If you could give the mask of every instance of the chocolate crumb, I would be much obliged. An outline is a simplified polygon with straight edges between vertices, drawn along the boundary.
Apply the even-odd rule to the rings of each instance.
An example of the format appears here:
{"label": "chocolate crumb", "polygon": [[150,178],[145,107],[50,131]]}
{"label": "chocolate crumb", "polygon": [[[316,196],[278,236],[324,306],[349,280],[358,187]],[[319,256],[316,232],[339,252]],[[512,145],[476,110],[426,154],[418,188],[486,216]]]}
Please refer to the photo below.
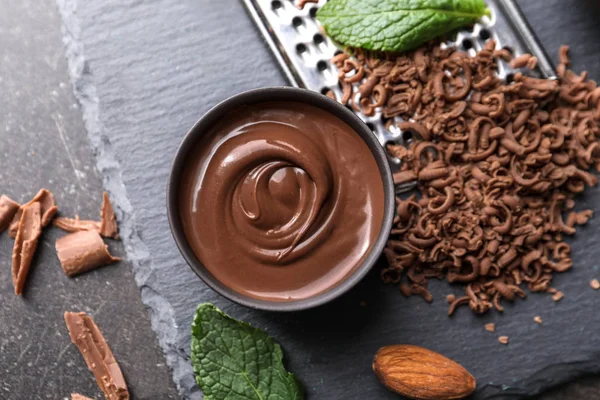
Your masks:
{"label": "chocolate crumb", "polygon": [[454,294],[448,294],[446,297],[446,301],[450,304],[454,302],[456,298]]}
{"label": "chocolate crumb", "polygon": [[19,208],[15,214],[9,227],[8,235],[12,238],[16,238],[18,227],[24,208],[36,202],[39,202],[41,206],[41,219],[42,227],[46,227],[54,217],[58,211],[53,194],[46,189],[41,189],[34,197],[33,199]]}
{"label": "chocolate crumb", "polygon": [[88,367],[95,377],[98,385],[105,395],[107,399],[116,400],[128,400],[130,396],[122,372],[108,345],[99,329],[91,317],[84,313],[65,312],[64,316],[65,322],[68,329],[71,340],[79,349]]}
{"label": "chocolate crumb", "polygon": [[412,294],[412,292],[408,284],[404,283],[400,285],[400,290],[402,294],[406,297],[410,297]]}
{"label": "chocolate crumb", "polygon": [[318,3],[318,0],[298,0],[298,3],[297,1],[296,6],[300,9],[304,9],[305,5],[311,3]]}
{"label": "chocolate crumb", "polygon": [[509,340],[508,336],[499,336],[498,339],[499,342],[505,345],[507,345],[509,341]]}
{"label": "chocolate crumb", "polygon": [[590,287],[591,285],[592,289],[596,290],[600,289],[600,281],[599,283],[598,279],[592,279],[590,282]]}
{"label": "chocolate crumb", "polygon": [[495,324],[493,323],[489,323],[484,325],[485,329],[485,330],[489,332],[495,332]]}
{"label": "chocolate crumb", "polygon": [[8,227],[13,219],[18,210],[20,205],[12,200],[8,196],[2,195],[0,198],[0,233],[4,232]]}
{"label": "chocolate crumb", "polygon": [[91,270],[104,265],[121,260],[117,257],[114,257],[109,253],[108,248],[97,231],[93,230],[88,230],[69,234],[57,240],[55,246],[61,265],[65,273],[71,277]]}
{"label": "chocolate crumb", "polygon": [[558,291],[552,295],[552,299],[556,302],[560,301],[564,296],[564,293],[560,291]]}
{"label": "chocolate crumb", "polygon": [[100,234],[104,237],[109,237],[115,239],[119,239],[118,227],[116,219],[113,208],[107,193],[103,191],[103,200],[101,210],[101,217]]}
{"label": "chocolate crumb", "polygon": [[18,226],[13,250],[12,261],[12,276],[15,294],[21,295],[30,269],[32,260],[36,250],[38,242],[42,229],[42,222],[41,205],[38,201],[26,206],[22,209],[21,216]]}
{"label": "chocolate crumb", "polygon": [[73,393],[72,395],[71,393],[71,400],[94,400],[90,398],[83,395],[77,393]]}
{"label": "chocolate crumb", "polygon": [[534,316],[533,320],[537,323],[540,324],[542,324],[542,320],[540,316]]}

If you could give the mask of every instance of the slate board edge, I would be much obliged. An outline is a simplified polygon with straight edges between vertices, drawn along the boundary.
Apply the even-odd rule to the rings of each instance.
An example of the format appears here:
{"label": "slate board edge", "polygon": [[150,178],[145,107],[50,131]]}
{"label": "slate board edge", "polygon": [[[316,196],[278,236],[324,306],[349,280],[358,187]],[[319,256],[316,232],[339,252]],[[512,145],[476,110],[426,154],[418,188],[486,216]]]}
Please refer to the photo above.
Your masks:
{"label": "slate board edge", "polygon": [[168,366],[172,369],[173,379],[181,395],[185,392],[193,394],[188,399],[199,400],[203,397],[199,387],[181,387],[185,381],[178,378],[193,374],[193,370],[184,349],[177,349],[173,346],[177,333],[171,305],[148,281],[153,269],[148,249],[137,232],[132,207],[127,195],[121,176],[119,163],[116,159],[110,143],[104,134],[99,112],[99,102],[92,74],[86,61],[83,43],[80,38],[81,26],[77,16],[75,0],[56,0],[57,7],[62,20],[61,29],[70,77],[76,99],[80,104],[84,123],[96,161],[96,166],[101,176],[105,190],[109,193],[119,224],[121,238],[125,246],[128,261],[132,264],[135,281],[141,291],[141,301],[149,308],[152,328],[165,355]]}
{"label": "slate board edge", "polygon": [[[91,146],[96,158],[96,166],[102,177],[105,190],[109,193],[119,221],[122,239],[125,245],[128,260],[132,263],[135,280],[141,291],[142,302],[151,310],[150,314],[152,327],[165,354],[167,363],[173,372],[173,379],[180,393],[193,393],[185,398],[193,400],[203,399],[199,387],[187,387],[184,377],[194,373],[185,349],[178,349],[174,347],[177,335],[171,304],[148,281],[153,269],[149,251],[136,230],[133,210],[120,175],[120,167],[100,121],[99,102],[92,73],[85,58],[84,47],[80,37],[80,23],[77,16],[75,0],[55,0],[62,20],[61,28],[70,77],[76,99],[80,103],[84,122]],[[553,364],[512,385],[488,383],[481,386],[476,390],[480,398],[493,399],[517,399],[538,394],[548,389],[585,375],[600,373],[600,366],[590,361]],[[554,371],[561,370],[561,379],[553,379]]]}
{"label": "slate board edge", "polygon": [[[538,395],[546,391],[581,377],[600,373],[600,367],[597,362],[586,360],[584,361],[576,361],[568,363],[559,363],[550,365],[522,380],[512,385],[488,383],[484,385],[479,384],[476,392],[482,398],[492,400],[515,400],[527,397]],[[597,358],[598,354],[591,358],[593,359]],[[557,380],[555,376],[561,376]]]}

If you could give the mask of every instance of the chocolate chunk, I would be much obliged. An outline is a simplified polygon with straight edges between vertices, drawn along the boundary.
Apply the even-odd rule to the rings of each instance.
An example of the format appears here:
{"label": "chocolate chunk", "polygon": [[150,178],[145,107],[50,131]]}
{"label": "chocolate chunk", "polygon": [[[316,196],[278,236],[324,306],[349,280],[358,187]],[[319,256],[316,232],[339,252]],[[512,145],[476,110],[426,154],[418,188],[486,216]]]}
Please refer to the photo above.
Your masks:
{"label": "chocolate chunk", "polygon": [[590,282],[590,286],[595,290],[596,290],[600,289],[600,281],[597,280],[599,279],[592,279]]}
{"label": "chocolate chunk", "polygon": [[489,323],[484,326],[486,331],[493,332],[495,332],[495,324],[493,323]]}
{"label": "chocolate chunk", "polygon": [[560,291],[558,291],[552,295],[552,299],[556,302],[560,301],[564,296],[564,293]]}
{"label": "chocolate chunk", "polygon": [[0,233],[7,229],[11,222],[13,218],[19,209],[20,205],[12,200],[8,197],[4,195],[0,196]]}
{"label": "chocolate chunk", "polygon": [[83,395],[77,393],[73,393],[71,396],[71,400],[94,400],[90,398]]}
{"label": "chocolate chunk", "polygon": [[105,191],[103,194],[103,200],[100,215],[102,221],[84,220],[80,220],[78,217],[74,219],[63,217],[59,217],[54,220],[54,225],[63,230],[70,232],[76,232],[88,230],[95,230],[99,232],[101,236],[115,239],[119,239],[117,222],[114,213],[112,205]]}
{"label": "chocolate chunk", "polygon": [[112,205],[108,196],[105,191],[103,194],[103,201],[101,209],[101,217],[100,234],[104,237],[109,237],[115,239],[119,239],[118,227],[116,219]]}
{"label": "chocolate chunk", "polygon": [[9,228],[9,236],[12,238],[16,238],[18,227],[24,208],[36,202],[41,203],[41,215],[42,227],[46,227],[51,221],[58,211],[53,194],[46,189],[41,189],[34,197],[31,201],[21,206],[15,214]]}
{"label": "chocolate chunk", "polygon": [[115,400],[129,400],[129,394],[124,377],[119,366],[101,332],[91,317],[84,313],[65,312],[64,316],[71,340],[79,349],[88,367],[95,377],[98,385],[105,395],[106,399]]}
{"label": "chocolate chunk", "polygon": [[533,320],[538,324],[542,324],[542,318],[539,316],[534,316]]}
{"label": "chocolate chunk", "polygon": [[101,225],[99,221],[83,220],[76,218],[75,219],[63,217],[58,217],[53,220],[53,225],[63,230],[71,233],[76,232],[89,230],[93,230],[100,231],[100,225]]}
{"label": "chocolate chunk", "polygon": [[87,230],[69,234],[57,240],[55,246],[61,265],[65,273],[71,277],[91,270],[98,267],[120,260],[120,258],[111,255],[98,232],[94,230]]}
{"label": "chocolate chunk", "polygon": [[498,341],[503,344],[506,345],[508,344],[509,340],[508,336],[500,336],[499,338],[498,336]]}
{"label": "chocolate chunk", "polygon": [[38,240],[41,234],[42,226],[41,204],[37,201],[23,208],[18,226],[12,257],[12,275],[15,292],[17,295],[21,295],[28,275],[34,253],[37,247]]}

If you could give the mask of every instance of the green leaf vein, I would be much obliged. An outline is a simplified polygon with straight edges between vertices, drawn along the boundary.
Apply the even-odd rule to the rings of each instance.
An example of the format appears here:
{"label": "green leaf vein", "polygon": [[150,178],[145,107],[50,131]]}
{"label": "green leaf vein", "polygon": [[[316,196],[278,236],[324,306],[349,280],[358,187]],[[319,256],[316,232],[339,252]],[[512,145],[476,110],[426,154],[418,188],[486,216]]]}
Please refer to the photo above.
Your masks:
{"label": "green leaf vein", "polygon": [[405,51],[410,50],[429,40],[476,21],[481,17],[490,14],[483,0],[330,0],[317,12],[317,17],[324,26],[326,31],[334,40],[348,46],[361,47],[372,50],[395,51]]}
{"label": "green leaf vein", "polygon": [[196,375],[197,382],[203,391],[206,400],[300,400],[304,397],[302,389],[293,375],[287,372],[283,366],[281,349],[277,343],[264,332],[245,323],[234,320],[210,304],[201,304],[198,309],[192,328],[192,361]]}

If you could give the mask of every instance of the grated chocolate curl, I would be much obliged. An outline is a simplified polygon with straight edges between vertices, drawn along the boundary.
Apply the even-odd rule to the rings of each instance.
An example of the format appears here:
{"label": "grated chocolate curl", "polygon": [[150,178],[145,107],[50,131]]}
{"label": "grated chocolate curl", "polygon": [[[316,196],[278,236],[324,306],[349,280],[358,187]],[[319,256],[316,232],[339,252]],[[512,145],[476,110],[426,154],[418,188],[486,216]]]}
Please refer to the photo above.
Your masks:
{"label": "grated chocolate curl", "polygon": [[4,232],[8,227],[19,209],[20,205],[8,197],[3,194],[0,198],[0,233]]}
{"label": "grated chocolate curl", "polygon": [[12,277],[14,286],[15,294],[21,295],[28,275],[33,257],[37,247],[38,240],[41,234],[42,224],[41,203],[35,202],[26,206],[22,211],[20,220],[18,225],[12,258]]}
{"label": "grated chocolate curl", "polygon": [[16,238],[18,227],[24,208],[36,202],[39,202],[41,206],[41,215],[42,227],[46,227],[54,217],[58,211],[53,194],[46,189],[41,189],[34,197],[31,201],[23,205],[18,209],[13,218],[9,228],[9,236],[12,238]]}
{"label": "grated chocolate curl", "polygon": [[65,273],[71,277],[120,260],[120,258],[111,255],[98,232],[94,230],[87,230],[69,234],[57,240],[55,246],[61,265]]}
{"label": "grated chocolate curl", "polygon": [[97,326],[91,317],[85,313],[66,312],[64,315],[65,322],[68,329],[71,340],[79,349],[88,367],[95,377],[98,385],[105,395],[106,399],[115,400],[128,400],[130,397],[124,377],[116,360],[105,339]]}

